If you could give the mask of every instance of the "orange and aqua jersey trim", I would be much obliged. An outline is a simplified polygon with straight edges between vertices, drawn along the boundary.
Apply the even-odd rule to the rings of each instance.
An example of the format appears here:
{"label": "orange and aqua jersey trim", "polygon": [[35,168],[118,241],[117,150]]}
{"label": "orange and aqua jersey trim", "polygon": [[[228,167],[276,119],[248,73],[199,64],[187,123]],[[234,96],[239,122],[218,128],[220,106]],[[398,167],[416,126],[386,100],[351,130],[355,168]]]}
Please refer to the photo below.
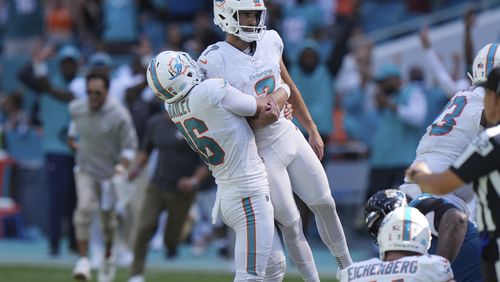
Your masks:
{"label": "orange and aqua jersey trim", "polygon": [[257,276],[256,269],[256,226],[255,222],[256,220],[250,196],[245,198],[242,198],[242,203],[247,225],[247,273],[253,275]]}
{"label": "orange and aqua jersey trim", "polygon": [[402,240],[405,241],[410,241],[411,239],[411,209],[409,208],[405,208],[405,217],[403,229]]}

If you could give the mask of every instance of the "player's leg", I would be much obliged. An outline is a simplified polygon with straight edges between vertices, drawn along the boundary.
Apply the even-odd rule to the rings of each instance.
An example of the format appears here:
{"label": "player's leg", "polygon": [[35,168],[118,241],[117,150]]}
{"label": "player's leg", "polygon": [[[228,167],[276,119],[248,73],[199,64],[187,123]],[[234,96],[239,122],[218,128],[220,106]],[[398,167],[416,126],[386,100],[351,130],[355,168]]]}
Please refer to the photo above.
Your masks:
{"label": "player's leg", "polygon": [[286,259],[282,247],[280,237],[275,227],[273,246],[269,260],[266,270],[264,281],[269,282],[281,282],[284,278],[286,270]]}
{"label": "player's leg", "polygon": [[113,252],[114,235],[117,225],[117,219],[115,211],[116,197],[115,188],[111,180],[105,180],[100,182],[99,192],[100,216],[102,230],[105,248],[104,260],[98,271],[98,281],[113,281],[116,273],[115,256]]}
{"label": "player's leg", "polygon": [[91,176],[81,171],[76,171],[75,174],[77,197],[77,207],[74,214],[73,220],[75,228],[78,250],[80,257],[73,270],[73,277],[84,280],[90,280],[91,275],[90,268],[90,262],[88,258],[88,242],[90,234],[91,215],[98,209],[98,199],[96,183]]}
{"label": "player's leg", "polygon": [[488,242],[482,247],[481,259],[482,269],[484,281],[500,281],[500,238],[495,238],[494,236],[490,236],[486,235],[485,242]]}
{"label": "player's leg", "polygon": [[288,140],[297,146],[296,156],[287,168],[294,192],[304,201],[315,215],[316,223],[322,240],[328,248],[337,261],[338,266],[342,269],[346,267],[352,263],[342,225],[337,213],[335,203],[331,193],[330,188],[326,174],[319,160],[303,136],[298,131]]}
{"label": "player's leg", "polygon": [[235,255],[236,273],[234,281],[263,281],[273,246],[274,236],[274,227],[273,208],[268,195],[260,195],[240,199],[228,200],[222,199],[220,203],[220,208],[224,222],[234,230],[236,234],[235,249]]}
{"label": "player's leg", "polygon": [[163,201],[161,197],[159,188],[153,185],[148,185],[145,192],[145,196],[141,207],[137,234],[135,242],[133,246],[134,259],[130,269],[130,275],[134,276],[142,274],[144,270],[145,263],[149,242],[157,228],[159,216],[164,207]]}
{"label": "player's leg", "polygon": [[456,282],[465,281],[485,281],[482,276],[481,267],[480,252],[482,243],[477,229],[473,223],[469,221],[467,231],[460,250],[457,256],[451,265],[454,275]]}
{"label": "player's leg", "polygon": [[65,185],[65,179],[66,175],[61,174],[61,169],[65,169],[61,163],[62,157],[61,155],[47,153],[46,156],[46,178],[49,190],[49,214],[48,218],[50,229],[49,227],[48,232],[50,251],[50,255],[59,255],[59,245],[62,231],[63,211],[63,207],[66,202],[65,196],[67,187]]}
{"label": "player's leg", "polygon": [[177,249],[179,242],[181,239],[181,234],[184,226],[188,218],[188,214],[194,199],[195,193],[182,193],[175,191],[165,193],[166,199],[167,210],[169,211],[169,215],[167,220],[165,232],[164,237],[167,250],[168,257],[173,258],[177,256]]}
{"label": "player's leg", "polygon": [[[299,212],[294,200],[288,173],[282,160],[287,156],[279,156],[277,152],[278,146],[285,146],[278,141],[278,144],[272,145],[260,151],[259,154],[264,160],[265,165],[271,192],[271,197],[274,208],[274,215],[283,236],[283,240],[287,249],[291,259],[305,281],[319,281],[319,277],[310,247],[303,233],[302,224]],[[280,148],[286,152],[286,148]]]}

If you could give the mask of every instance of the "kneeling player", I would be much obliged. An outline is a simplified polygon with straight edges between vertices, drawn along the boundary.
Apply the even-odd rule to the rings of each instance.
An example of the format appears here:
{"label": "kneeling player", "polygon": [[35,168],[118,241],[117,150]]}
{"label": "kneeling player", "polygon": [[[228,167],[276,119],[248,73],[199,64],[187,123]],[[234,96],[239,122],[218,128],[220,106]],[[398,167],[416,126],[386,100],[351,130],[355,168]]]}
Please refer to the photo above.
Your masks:
{"label": "kneeling player", "polygon": [[365,261],[357,262],[344,269],[338,273],[338,277],[341,282],[383,281],[436,282],[444,282],[453,281],[453,273],[447,259],[439,256],[426,254],[430,246],[431,235],[429,224],[425,216],[416,209],[411,207],[398,207],[387,215],[383,220],[381,224],[377,239],[380,252],[380,258],[374,258]]}

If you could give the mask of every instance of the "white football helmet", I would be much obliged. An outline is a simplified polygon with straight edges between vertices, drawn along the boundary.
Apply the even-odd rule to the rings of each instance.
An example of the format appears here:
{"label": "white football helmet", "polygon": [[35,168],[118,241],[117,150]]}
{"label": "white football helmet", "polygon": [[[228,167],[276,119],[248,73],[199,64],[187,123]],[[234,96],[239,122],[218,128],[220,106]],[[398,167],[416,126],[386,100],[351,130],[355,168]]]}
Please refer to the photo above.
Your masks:
{"label": "white football helmet", "polygon": [[[224,32],[235,35],[246,42],[251,42],[261,40],[266,29],[265,22],[266,12],[266,8],[263,0],[214,0],[214,23],[220,27]],[[260,11],[260,17],[258,20],[257,26],[242,26],[239,22],[239,11]]]}
{"label": "white football helmet", "polygon": [[431,241],[431,234],[428,221],[424,215],[418,210],[412,207],[398,207],[387,215],[382,222],[377,239],[379,247],[380,260],[381,258],[383,260],[387,251],[407,251],[421,254],[425,254],[430,247]]}
{"label": "white football helmet", "polygon": [[147,81],[149,86],[153,91],[156,96],[168,103],[173,103],[183,98],[191,89],[193,87],[201,82],[202,74],[196,62],[185,52],[169,51],[165,51],[160,53],[150,61],[147,71]]}
{"label": "white football helmet", "polygon": [[486,81],[489,73],[495,67],[500,65],[500,43],[489,43],[480,50],[477,54],[473,62],[472,69],[472,76],[469,74],[473,84],[476,85],[480,84]]}

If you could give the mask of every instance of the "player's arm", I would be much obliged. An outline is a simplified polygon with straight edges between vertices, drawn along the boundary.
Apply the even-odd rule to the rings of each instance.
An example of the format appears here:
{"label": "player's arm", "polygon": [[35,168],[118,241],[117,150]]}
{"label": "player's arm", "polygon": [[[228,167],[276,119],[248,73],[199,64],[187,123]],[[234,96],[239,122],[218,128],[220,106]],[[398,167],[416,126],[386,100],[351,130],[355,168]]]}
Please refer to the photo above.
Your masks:
{"label": "player's arm", "polygon": [[[469,183],[487,174],[497,167],[500,156],[499,134],[496,132],[500,131],[500,127],[495,127],[484,132],[469,145],[466,150],[455,162],[451,167],[442,173],[432,174],[425,163],[417,163],[406,171],[409,179],[420,185],[422,191],[434,194],[445,194],[453,191],[466,183]],[[494,135],[496,137],[489,137]]]}
{"label": "player's arm", "polygon": [[[270,100],[274,100],[278,106],[280,110],[284,108],[285,105],[291,94],[291,90],[289,86],[285,83],[282,83],[276,90],[269,95],[266,95],[266,97],[263,97],[257,98],[258,100],[264,98],[263,102],[266,102]],[[271,96],[272,97],[267,97],[267,96]]]}
{"label": "player's arm", "polygon": [[472,29],[474,25],[475,21],[475,13],[473,9],[470,9],[466,11],[464,19],[464,44],[465,62],[468,69],[471,69],[471,67],[473,63],[474,58],[473,51],[474,50],[472,36]]}
{"label": "player's arm", "polygon": [[251,124],[254,128],[262,127],[272,123],[278,120],[280,112],[280,109],[276,101],[276,98],[282,101],[288,95],[285,88],[281,87],[271,95],[267,95],[263,97],[256,98],[245,94],[233,87],[227,86],[228,92],[221,101],[223,107],[230,112],[236,115],[258,119]]}
{"label": "player's arm", "polygon": [[422,162],[417,162],[409,168],[406,172],[406,176],[409,180],[414,182],[418,184],[423,192],[427,193],[436,194],[445,194],[453,191],[457,188],[465,184],[458,176],[449,170],[449,169],[441,173],[431,173],[431,172],[426,164]]}
{"label": "player's arm", "polygon": [[128,175],[128,180],[133,181],[137,177],[148,162],[150,155],[154,148],[153,137],[153,122],[154,120],[150,118],[147,123],[145,133],[141,141],[140,149],[134,161],[131,163]]}
{"label": "player's arm", "polygon": [[190,193],[196,190],[199,186],[210,174],[210,172],[208,168],[205,164],[200,164],[196,169],[192,176],[188,177],[182,177],[178,180],[177,185],[178,189],[183,192],[188,193]]}
{"label": "player's arm", "polygon": [[[269,111],[264,110],[271,105],[268,103],[276,104],[279,110],[283,109],[290,95],[290,89],[288,85],[282,83],[277,90],[268,95],[256,99],[258,104],[259,109],[257,112],[256,116],[252,118],[248,118],[248,122],[252,128],[259,128],[264,127],[270,124],[275,122],[274,113]],[[257,114],[261,112],[263,114]],[[278,117],[279,119],[279,112]]]}
{"label": "player's arm", "polygon": [[317,127],[310,114],[306,106],[301,94],[299,90],[293,81],[283,61],[284,60],[280,60],[280,65],[281,75],[284,82],[290,86],[291,91],[291,95],[289,101],[292,105],[294,109],[295,116],[297,119],[306,130],[309,136],[309,142],[312,148],[319,159],[322,159],[324,154],[324,145],[321,137],[318,131]]}
{"label": "player's arm", "polygon": [[121,140],[120,149],[120,159],[115,166],[115,173],[120,174],[125,173],[131,162],[135,159],[137,151],[138,144],[137,135],[131,117],[127,111],[124,111],[120,114],[123,114],[122,121],[119,126],[118,131],[119,136],[119,140]]}
{"label": "player's arm", "polygon": [[467,215],[456,208],[451,208],[446,210],[442,216],[438,227],[439,237],[436,254],[446,258],[451,262],[453,262],[457,256],[463,244],[464,239],[466,234],[468,222]]}
{"label": "player's arm", "polygon": [[409,96],[409,101],[405,104],[400,104],[396,106],[396,111],[401,120],[405,122],[408,125],[420,128],[424,125],[425,120],[427,112],[427,104],[426,100],[425,95],[422,91],[415,87],[411,92]]}
{"label": "player's arm", "polygon": [[70,148],[75,151],[78,149],[77,137],[78,133],[77,132],[75,123],[72,121],[70,121],[67,134],[67,143]]}
{"label": "player's arm", "polygon": [[468,223],[467,215],[459,210],[456,206],[448,202],[444,199],[427,194],[422,194],[408,204],[408,205],[416,208],[424,214],[429,222],[430,227],[433,234],[439,236],[436,254],[445,258],[452,262],[453,262],[459,252],[464,240]]}

